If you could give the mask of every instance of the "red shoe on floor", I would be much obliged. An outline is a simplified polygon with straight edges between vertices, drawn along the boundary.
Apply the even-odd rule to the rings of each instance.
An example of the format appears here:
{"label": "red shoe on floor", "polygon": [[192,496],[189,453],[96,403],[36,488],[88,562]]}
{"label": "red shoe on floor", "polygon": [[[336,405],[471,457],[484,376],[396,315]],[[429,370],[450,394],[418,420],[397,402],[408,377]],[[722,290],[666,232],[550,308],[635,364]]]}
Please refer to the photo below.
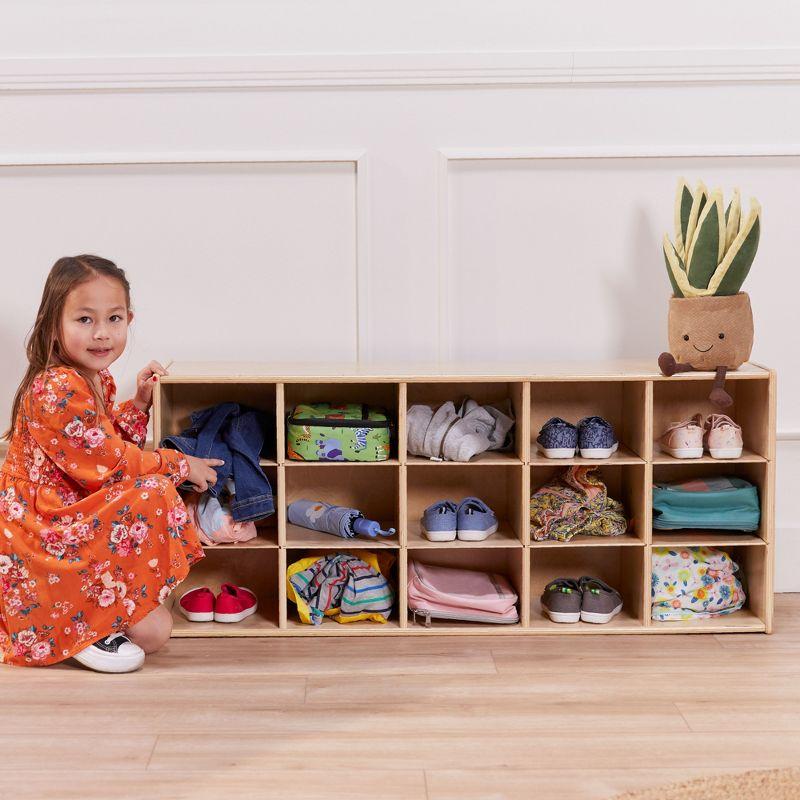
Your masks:
{"label": "red shoe on floor", "polygon": [[227,583],[222,583],[220,592],[215,601],[213,618],[216,622],[227,623],[239,622],[256,612],[258,606],[256,595],[250,590],[244,587],[240,587]]}
{"label": "red shoe on floor", "polygon": [[178,604],[180,612],[190,621],[195,622],[206,622],[214,620],[214,608],[215,602],[213,592],[207,587],[200,587],[191,590],[183,594],[179,599]]}

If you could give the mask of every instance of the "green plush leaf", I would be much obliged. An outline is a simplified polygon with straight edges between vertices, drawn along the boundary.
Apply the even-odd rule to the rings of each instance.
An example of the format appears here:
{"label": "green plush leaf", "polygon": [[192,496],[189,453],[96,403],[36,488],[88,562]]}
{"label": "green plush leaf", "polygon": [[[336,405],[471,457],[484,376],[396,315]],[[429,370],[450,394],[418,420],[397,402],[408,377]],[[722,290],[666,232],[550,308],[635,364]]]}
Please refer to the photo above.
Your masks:
{"label": "green plush leaf", "polygon": [[[720,264],[709,282],[708,288],[709,294],[734,294],[738,292],[751,267],[757,249],[760,232],[760,221],[761,207],[757,200],[752,198],[749,213],[734,239],[730,244]],[[733,221],[734,211],[732,211],[729,226]]]}
{"label": "green plush leaf", "polygon": [[683,297],[694,296],[687,278],[684,263],[667,234],[665,234],[663,240],[663,250],[665,258],[668,275],[673,291],[675,297]]}
{"label": "green plush leaf", "polygon": [[693,195],[685,179],[681,178],[678,182],[674,208],[675,240],[675,250],[681,258],[685,257],[687,246],[686,239],[689,221],[693,200]]}
{"label": "green plush leaf", "polygon": [[724,247],[725,233],[724,212],[722,211],[721,196],[716,192],[714,197],[704,208],[699,219],[696,232],[687,259],[687,274],[691,285],[697,289],[706,289],[717,268],[720,257],[721,246]]}
{"label": "green plush leaf", "polygon": [[689,218],[693,201],[693,196],[688,186],[684,185],[681,196],[680,211],[680,225],[683,243],[686,243],[686,236],[688,229]]}
{"label": "green plush leaf", "polygon": [[739,292],[751,268],[758,246],[760,235],[760,221],[757,217],[731,262],[715,293],[717,295],[733,295]]}
{"label": "green plush leaf", "polygon": [[726,212],[726,235],[725,252],[730,248],[739,232],[741,220],[741,202],[739,190],[736,189],[732,200]]}
{"label": "green plush leaf", "polygon": [[[664,251],[664,257],[668,275],[673,291],[674,296],[680,298],[684,296],[678,285],[674,275],[667,249],[665,244]],[[675,251],[670,241],[669,245],[676,259],[680,259]]]}
{"label": "green plush leaf", "polygon": [[688,256],[690,252],[692,244],[696,234],[696,230],[702,209],[705,205],[708,194],[708,192],[704,184],[700,181],[693,195],[693,199],[687,224],[687,228],[683,243],[683,248],[684,258],[688,268]]}
{"label": "green plush leaf", "polygon": [[698,208],[698,213],[701,214],[703,210],[708,198],[707,194],[705,194],[700,197]]}

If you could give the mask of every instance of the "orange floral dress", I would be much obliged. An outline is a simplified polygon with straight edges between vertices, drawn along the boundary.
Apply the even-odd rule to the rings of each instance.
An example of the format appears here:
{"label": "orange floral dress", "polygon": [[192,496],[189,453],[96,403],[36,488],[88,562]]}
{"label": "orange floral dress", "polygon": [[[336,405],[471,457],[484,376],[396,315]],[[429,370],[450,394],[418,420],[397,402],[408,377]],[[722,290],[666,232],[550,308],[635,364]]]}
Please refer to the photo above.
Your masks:
{"label": "orange floral dress", "polygon": [[0,662],[39,667],[65,660],[100,638],[136,624],[167,598],[203,554],[199,538],[176,488],[188,475],[188,463],[183,455],[169,448],[143,452],[149,415],[129,401],[114,407],[116,387],[109,371],[99,372],[106,409],[98,409],[88,383],[78,372],[67,368],[53,368],[38,376],[23,399],[0,478]]}

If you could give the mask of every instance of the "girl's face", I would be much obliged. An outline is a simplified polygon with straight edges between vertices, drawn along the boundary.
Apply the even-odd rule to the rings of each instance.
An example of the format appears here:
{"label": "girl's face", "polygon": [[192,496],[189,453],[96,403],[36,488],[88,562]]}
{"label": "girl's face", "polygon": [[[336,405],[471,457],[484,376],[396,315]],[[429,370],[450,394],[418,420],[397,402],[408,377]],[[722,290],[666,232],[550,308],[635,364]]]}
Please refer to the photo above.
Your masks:
{"label": "girl's face", "polygon": [[98,275],[74,288],[69,292],[64,306],[61,325],[62,341],[68,357],[76,364],[92,375],[110,366],[123,352],[126,345],[128,327],[134,315],[128,310],[123,286],[112,278]]}

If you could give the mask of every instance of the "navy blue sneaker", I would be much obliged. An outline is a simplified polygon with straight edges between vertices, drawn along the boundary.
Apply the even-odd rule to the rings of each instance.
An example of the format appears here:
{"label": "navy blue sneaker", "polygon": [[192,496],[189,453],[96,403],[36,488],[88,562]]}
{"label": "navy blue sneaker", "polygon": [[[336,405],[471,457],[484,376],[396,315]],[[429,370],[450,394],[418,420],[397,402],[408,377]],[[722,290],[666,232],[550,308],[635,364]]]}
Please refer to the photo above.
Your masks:
{"label": "navy blue sneaker", "polygon": [[578,421],[578,445],[581,457],[595,459],[609,458],[618,448],[618,442],[611,424],[601,417],[597,416],[590,416]]}
{"label": "navy blue sneaker", "polygon": [[569,458],[574,457],[578,443],[578,430],[574,425],[554,416],[543,425],[536,440],[538,449],[546,458]]}

